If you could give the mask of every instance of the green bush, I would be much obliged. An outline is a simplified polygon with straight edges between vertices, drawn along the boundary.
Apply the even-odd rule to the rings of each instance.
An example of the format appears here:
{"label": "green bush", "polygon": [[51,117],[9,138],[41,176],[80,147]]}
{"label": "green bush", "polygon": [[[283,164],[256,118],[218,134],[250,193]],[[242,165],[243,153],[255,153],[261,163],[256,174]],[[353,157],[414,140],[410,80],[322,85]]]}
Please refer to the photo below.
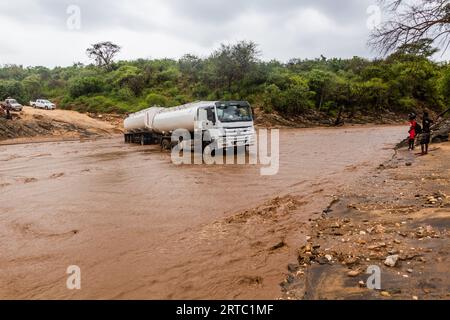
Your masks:
{"label": "green bush", "polygon": [[69,93],[71,97],[76,98],[83,96],[92,94],[102,92],[104,84],[100,79],[93,77],[86,77],[84,78],[77,78],[72,81],[69,86]]}
{"label": "green bush", "polygon": [[12,80],[0,80],[0,100],[4,100],[9,97],[14,98],[19,102],[22,103],[27,103],[26,99],[27,97],[25,93],[24,87],[20,81]]}
{"label": "green bush", "polygon": [[417,102],[414,98],[408,97],[403,97],[405,98],[400,98],[398,101],[398,103],[400,110],[407,112],[409,112],[413,111],[418,107],[418,103]]}
{"label": "green bush", "polygon": [[156,106],[167,107],[169,104],[167,97],[161,95],[156,93],[149,93],[145,99],[147,106],[151,107]]}

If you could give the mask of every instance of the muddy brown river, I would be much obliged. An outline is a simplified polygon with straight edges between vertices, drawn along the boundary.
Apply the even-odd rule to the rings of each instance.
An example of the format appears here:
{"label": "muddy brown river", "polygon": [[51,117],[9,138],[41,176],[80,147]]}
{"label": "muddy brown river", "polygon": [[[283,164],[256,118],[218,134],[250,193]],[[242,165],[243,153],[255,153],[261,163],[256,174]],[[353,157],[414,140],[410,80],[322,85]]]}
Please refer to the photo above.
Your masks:
{"label": "muddy brown river", "polygon": [[[0,146],[0,299],[274,299],[280,295],[279,283],[283,281],[289,262],[295,262],[297,248],[306,240],[306,224],[321,212],[340,191],[392,155],[392,146],[405,136],[404,126],[324,129],[285,130],[281,132],[280,169],[276,176],[260,176],[260,166],[246,165],[201,165],[177,166],[172,164],[169,153],[162,153],[154,146],[124,145],[122,137],[86,142],[65,142]],[[72,265],[79,266],[81,271],[81,290],[68,290],[66,269]]]}

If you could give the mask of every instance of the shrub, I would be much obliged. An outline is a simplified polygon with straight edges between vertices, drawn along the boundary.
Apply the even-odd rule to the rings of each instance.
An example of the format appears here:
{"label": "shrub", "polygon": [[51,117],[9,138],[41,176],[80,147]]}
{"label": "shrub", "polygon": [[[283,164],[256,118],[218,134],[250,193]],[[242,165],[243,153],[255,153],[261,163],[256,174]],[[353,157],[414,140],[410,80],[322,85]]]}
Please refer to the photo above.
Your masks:
{"label": "shrub", "polygon": [[152,93],[148,94],[145,100],[147,105],[151,107],[156,106],[158,106],[165,107],[169,105],[169,101],[168,101],[167,97],[164,96],[156,93]]}
{"label": "shrub", "polygon": [[93,77],[86,77],[84,78],[78,78],[72,81],[69,86],[69,94],[74,98],[101,92],[103,89],[103,83],[100,79]]}

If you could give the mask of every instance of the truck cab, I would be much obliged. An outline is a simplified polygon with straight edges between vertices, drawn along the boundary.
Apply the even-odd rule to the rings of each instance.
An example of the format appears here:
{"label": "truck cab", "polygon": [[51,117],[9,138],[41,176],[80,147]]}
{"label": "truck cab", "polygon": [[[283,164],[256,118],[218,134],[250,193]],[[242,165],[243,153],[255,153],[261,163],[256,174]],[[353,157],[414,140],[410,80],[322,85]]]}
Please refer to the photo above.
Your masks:
{"label": "truck cab", "polygon": [[249,146],[254,144],[254,134],[255,134],[252,110],[248,102],[242,101],[231,101],[229,102],[215,102],[214,105],[198,109],[197,122],[197,128],[202,130],[210,142],[214,142],[220,148],[227,148],[245,146]]}

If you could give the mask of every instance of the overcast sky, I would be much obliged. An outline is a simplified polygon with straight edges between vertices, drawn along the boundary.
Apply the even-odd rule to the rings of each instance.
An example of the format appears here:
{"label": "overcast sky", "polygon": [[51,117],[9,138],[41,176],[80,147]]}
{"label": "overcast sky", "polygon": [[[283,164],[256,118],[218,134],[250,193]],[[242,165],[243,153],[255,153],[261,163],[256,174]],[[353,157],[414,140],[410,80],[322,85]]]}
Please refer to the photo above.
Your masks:
{"label": "overcast sky", "polygon": [[376,55],[367,47],[369,30],[368,25],[376,21],[376,12],[371,11],[370,6],[376,4],[375,0],[177,0],[15,0],[0,0],[0,64],[14,63],[25,65],[65,66],[77,62],[89,63],[85,50],[92,43],[109,40],[123,47],[118,59],[155,58],[178,58],[186,53],[193,53],[205,57],[220,44],[242,40],[252,40],[259,44],[265,60],[275,59],[286,61],[291,58],[314,58],[322,54],[327,57],[351,57],[355,55],[369,57]]}

